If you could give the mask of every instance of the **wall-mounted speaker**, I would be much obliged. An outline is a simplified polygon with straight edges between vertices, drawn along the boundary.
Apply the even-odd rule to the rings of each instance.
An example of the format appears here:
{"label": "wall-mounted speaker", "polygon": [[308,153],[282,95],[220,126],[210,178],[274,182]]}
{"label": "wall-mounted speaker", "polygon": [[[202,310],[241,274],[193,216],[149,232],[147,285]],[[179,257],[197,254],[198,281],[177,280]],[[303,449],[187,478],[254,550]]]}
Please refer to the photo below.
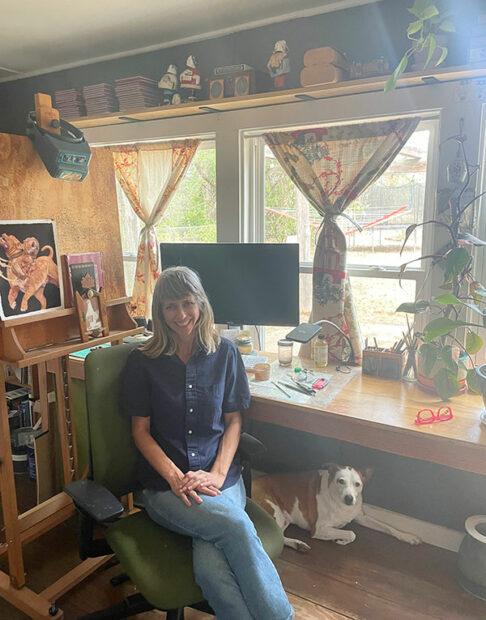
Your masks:
{"label": "wall-mounted speaker", "polygon": [[209,85],[209,99],[219,99],[224,97],[225,95],[224,91],[225,87],[224,82],[225,81],[223,77],[219,77],[210,80]]}

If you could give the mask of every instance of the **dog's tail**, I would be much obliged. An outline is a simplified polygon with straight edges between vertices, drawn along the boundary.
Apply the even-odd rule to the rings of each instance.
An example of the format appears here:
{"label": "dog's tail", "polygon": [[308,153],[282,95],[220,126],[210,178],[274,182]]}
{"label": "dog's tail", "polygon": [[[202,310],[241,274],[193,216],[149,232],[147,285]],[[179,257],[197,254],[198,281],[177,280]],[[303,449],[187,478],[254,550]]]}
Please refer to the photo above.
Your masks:
{"label": "dog's tail", "polygon": [[47,249],[49,253],[48,254],[49,258],[52,258],[54,253],[53,249],[50,245],[46,245],[41,248],[41,252],[42,252]]}

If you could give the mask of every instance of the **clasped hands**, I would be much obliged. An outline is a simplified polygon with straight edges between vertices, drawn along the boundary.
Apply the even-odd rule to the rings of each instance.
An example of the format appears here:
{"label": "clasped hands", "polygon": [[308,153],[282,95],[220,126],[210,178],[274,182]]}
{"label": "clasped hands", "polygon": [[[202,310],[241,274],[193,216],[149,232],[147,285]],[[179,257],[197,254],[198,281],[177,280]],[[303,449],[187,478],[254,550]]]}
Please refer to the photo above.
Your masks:
{"label": "clasped hands", "polygon": [[225,479],[224,475],[213,472],[207,472],[202,470],[190,471],[184,474],[179,470],[173,480],[169,482],[172,490],[186,505],[191,506],[190,498],[200,505],[203,501],[199,494],[211,496],[216,496],[221,494],[220,488],[223,484]]}

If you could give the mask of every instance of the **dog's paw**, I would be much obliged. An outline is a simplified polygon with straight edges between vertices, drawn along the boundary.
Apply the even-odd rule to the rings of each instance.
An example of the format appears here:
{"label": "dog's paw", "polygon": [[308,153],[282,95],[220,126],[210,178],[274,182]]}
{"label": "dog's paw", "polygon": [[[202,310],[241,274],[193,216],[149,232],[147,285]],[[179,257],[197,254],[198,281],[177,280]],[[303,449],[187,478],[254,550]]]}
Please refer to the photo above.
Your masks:
{"label": "dog's paw", "polygon": [[404,532],[400,534],[399,539],[400,540],[411,545],[417,545],[422,543],[422,540],[417,536],[413,534],[405,533]]}
{"label": "dog's paw", "polygon": [[300,553],[308,553],[311,549],[311,547],[309,545],[302,541],[297,541],[297,543],[296,550]]}
{"label": "dog's paw", "polygon": [[300,553],[307,553],[311,548],[309,545],[304,542],[297,539],[292,539],[284,537],[284,544]]}
{"label": "dog's paw", "polygon": [[353,531],[345,530],[341,533],[344,535],[334,541],[338,544],[342,545],[346,545],[353,542],[356,538],[356,534]]}

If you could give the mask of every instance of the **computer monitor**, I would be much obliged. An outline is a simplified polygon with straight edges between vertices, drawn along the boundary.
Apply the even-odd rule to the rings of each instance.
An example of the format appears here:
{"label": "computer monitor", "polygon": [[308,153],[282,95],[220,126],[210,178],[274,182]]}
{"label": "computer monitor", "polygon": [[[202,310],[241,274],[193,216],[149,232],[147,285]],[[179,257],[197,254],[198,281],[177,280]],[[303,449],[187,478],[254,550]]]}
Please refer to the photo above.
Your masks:
{"label": "computer monitor", "polygon": [[160,243],[162,269],[172,266],[186,266],[197,272],[213,308],[216,324],[241,325],[295,326],[300,322],[299,313],[299,244],[231,243]]}

